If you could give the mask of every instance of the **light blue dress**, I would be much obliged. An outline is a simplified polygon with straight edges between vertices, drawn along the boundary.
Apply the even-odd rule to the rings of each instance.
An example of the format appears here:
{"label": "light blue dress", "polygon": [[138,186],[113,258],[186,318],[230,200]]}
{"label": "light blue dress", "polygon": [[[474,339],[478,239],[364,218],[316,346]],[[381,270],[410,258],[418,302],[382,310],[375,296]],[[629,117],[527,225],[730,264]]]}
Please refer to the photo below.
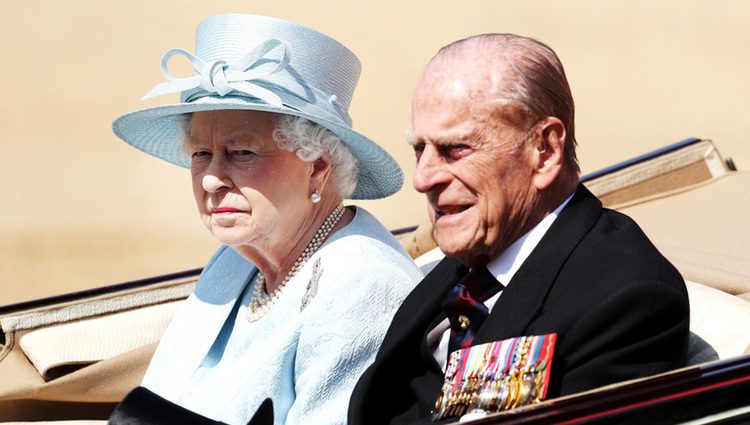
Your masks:
{"label": "light blue dress", "polygon": [[421,279],[422,274],[400,245],[378,221],[359,207],[352,222],[331,236],[309,260],[300,272],[288,282],[280,298],[263,318],[251,323],[246,320],[247,306],[253,291],[251,283],[257,268],[230,248],[223,246],[206,267],[193,293],[177,313],[162,339],[145,376],[143,386],[171,401],[205,416],[231,424],[245,425],[265,398],[273,399],[275,424],[345,424],[349,399],[358,378],[372,362],[391,320],[402,300]]}

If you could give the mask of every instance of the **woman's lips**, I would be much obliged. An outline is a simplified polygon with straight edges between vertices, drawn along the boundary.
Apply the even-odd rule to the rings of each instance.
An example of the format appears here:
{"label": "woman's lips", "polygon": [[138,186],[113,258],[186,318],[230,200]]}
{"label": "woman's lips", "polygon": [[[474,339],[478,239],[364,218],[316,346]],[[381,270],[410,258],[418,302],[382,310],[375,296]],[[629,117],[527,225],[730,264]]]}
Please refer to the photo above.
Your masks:
{"label": "woman's lips", "polygon": [[243,211],[235,208],[226,207],[222,207],[220,208],[213,208],[211,209],[212,213],[217,214],[236,213],[241,212]]}

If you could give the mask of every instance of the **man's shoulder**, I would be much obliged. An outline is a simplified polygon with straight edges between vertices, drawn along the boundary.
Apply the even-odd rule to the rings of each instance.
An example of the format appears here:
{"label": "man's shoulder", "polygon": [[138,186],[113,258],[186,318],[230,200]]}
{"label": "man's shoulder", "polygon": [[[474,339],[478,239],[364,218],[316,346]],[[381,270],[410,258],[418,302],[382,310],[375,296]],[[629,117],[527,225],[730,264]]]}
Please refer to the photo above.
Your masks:
{"label": "man's shoulder", "polygon": [[599,305],[617,304],[617,298],[626,298],[633,309],[643,308],[658,298],[669,304],[682,306],[688,303],[687,292],[683,278],[674,266],[661,254],[634,220],[624,214],[605,208],[592,228],[581,240],[565,261],[547,297],[546,308],[551,312],[574,319]]}
{"label": "man's shoulder", "polygon": [[573,249],[571,257],[579,256],[581,261],[587,262],[590,266],[615,267],[619,265],[627,266],[633,263],[651,263],[671,268],[671,264],[660,253],[640,227],[632,218],[622,213],[602,206],[601,201],[581,184],[556,224],[565,227],[577,229],[572,231],[559,231],[555,233],[557,238],[564,237],[576,237],[580,238]]}
{"label": "man's shoulder", "polygon": [[547,297],[548,303],[564,305],[566,311],[576,310],[602,301],[627,290],[635,290],[643,294],[643,300],[648,299],[648,293],[660,293],[665,290],[674,295],[676,300],[687,299],[687,293],[683,278],[669,260],[661,254],[634,220],[625,214],[602,207],[596,218],[564,260]]}
{"label": "man's shoulder", "polygon": [[653,275],[654,273],[665,274],[672,277],[679,276],[678,272],[656,247],[634,219],[620,212],[603,208],[601,216],[588,234],[582,240],[577,255],[581,256],[580,260],[588,262],[592,267],[606,267],[621,272],[628,269],[637,274]]}

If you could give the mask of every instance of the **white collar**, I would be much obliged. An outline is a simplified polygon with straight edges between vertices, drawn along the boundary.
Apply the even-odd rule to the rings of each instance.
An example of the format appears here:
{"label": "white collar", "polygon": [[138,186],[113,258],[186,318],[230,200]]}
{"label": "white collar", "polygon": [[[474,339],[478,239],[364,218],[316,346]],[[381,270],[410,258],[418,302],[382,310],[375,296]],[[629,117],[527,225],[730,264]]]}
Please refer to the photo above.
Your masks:
{"label": "white collar", "polygon": [[573,193],[552,212],[546,216],[530,230],[519,238],[497,257],[487,264],[488,269],[496,279],[504,285],[508,284],[515,274],[549,229],[562,210],[568,203],[573,196]]}

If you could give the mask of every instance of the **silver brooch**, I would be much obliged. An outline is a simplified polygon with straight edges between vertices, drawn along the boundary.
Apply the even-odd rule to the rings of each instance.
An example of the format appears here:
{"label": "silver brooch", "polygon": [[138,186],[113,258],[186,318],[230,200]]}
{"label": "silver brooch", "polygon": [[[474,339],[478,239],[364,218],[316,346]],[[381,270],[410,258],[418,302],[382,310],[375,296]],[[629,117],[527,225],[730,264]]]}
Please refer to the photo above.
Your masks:
{"label": "silver brooch", "polygon": [[321,259],[319,257],[313,265],[312,275],[307,285],[306,291],[302,299],[301,303],[300,312],[302,312],[312,300],[315,296],[317,292],[318,288],[318,283],[322,272],[320,266]]}

